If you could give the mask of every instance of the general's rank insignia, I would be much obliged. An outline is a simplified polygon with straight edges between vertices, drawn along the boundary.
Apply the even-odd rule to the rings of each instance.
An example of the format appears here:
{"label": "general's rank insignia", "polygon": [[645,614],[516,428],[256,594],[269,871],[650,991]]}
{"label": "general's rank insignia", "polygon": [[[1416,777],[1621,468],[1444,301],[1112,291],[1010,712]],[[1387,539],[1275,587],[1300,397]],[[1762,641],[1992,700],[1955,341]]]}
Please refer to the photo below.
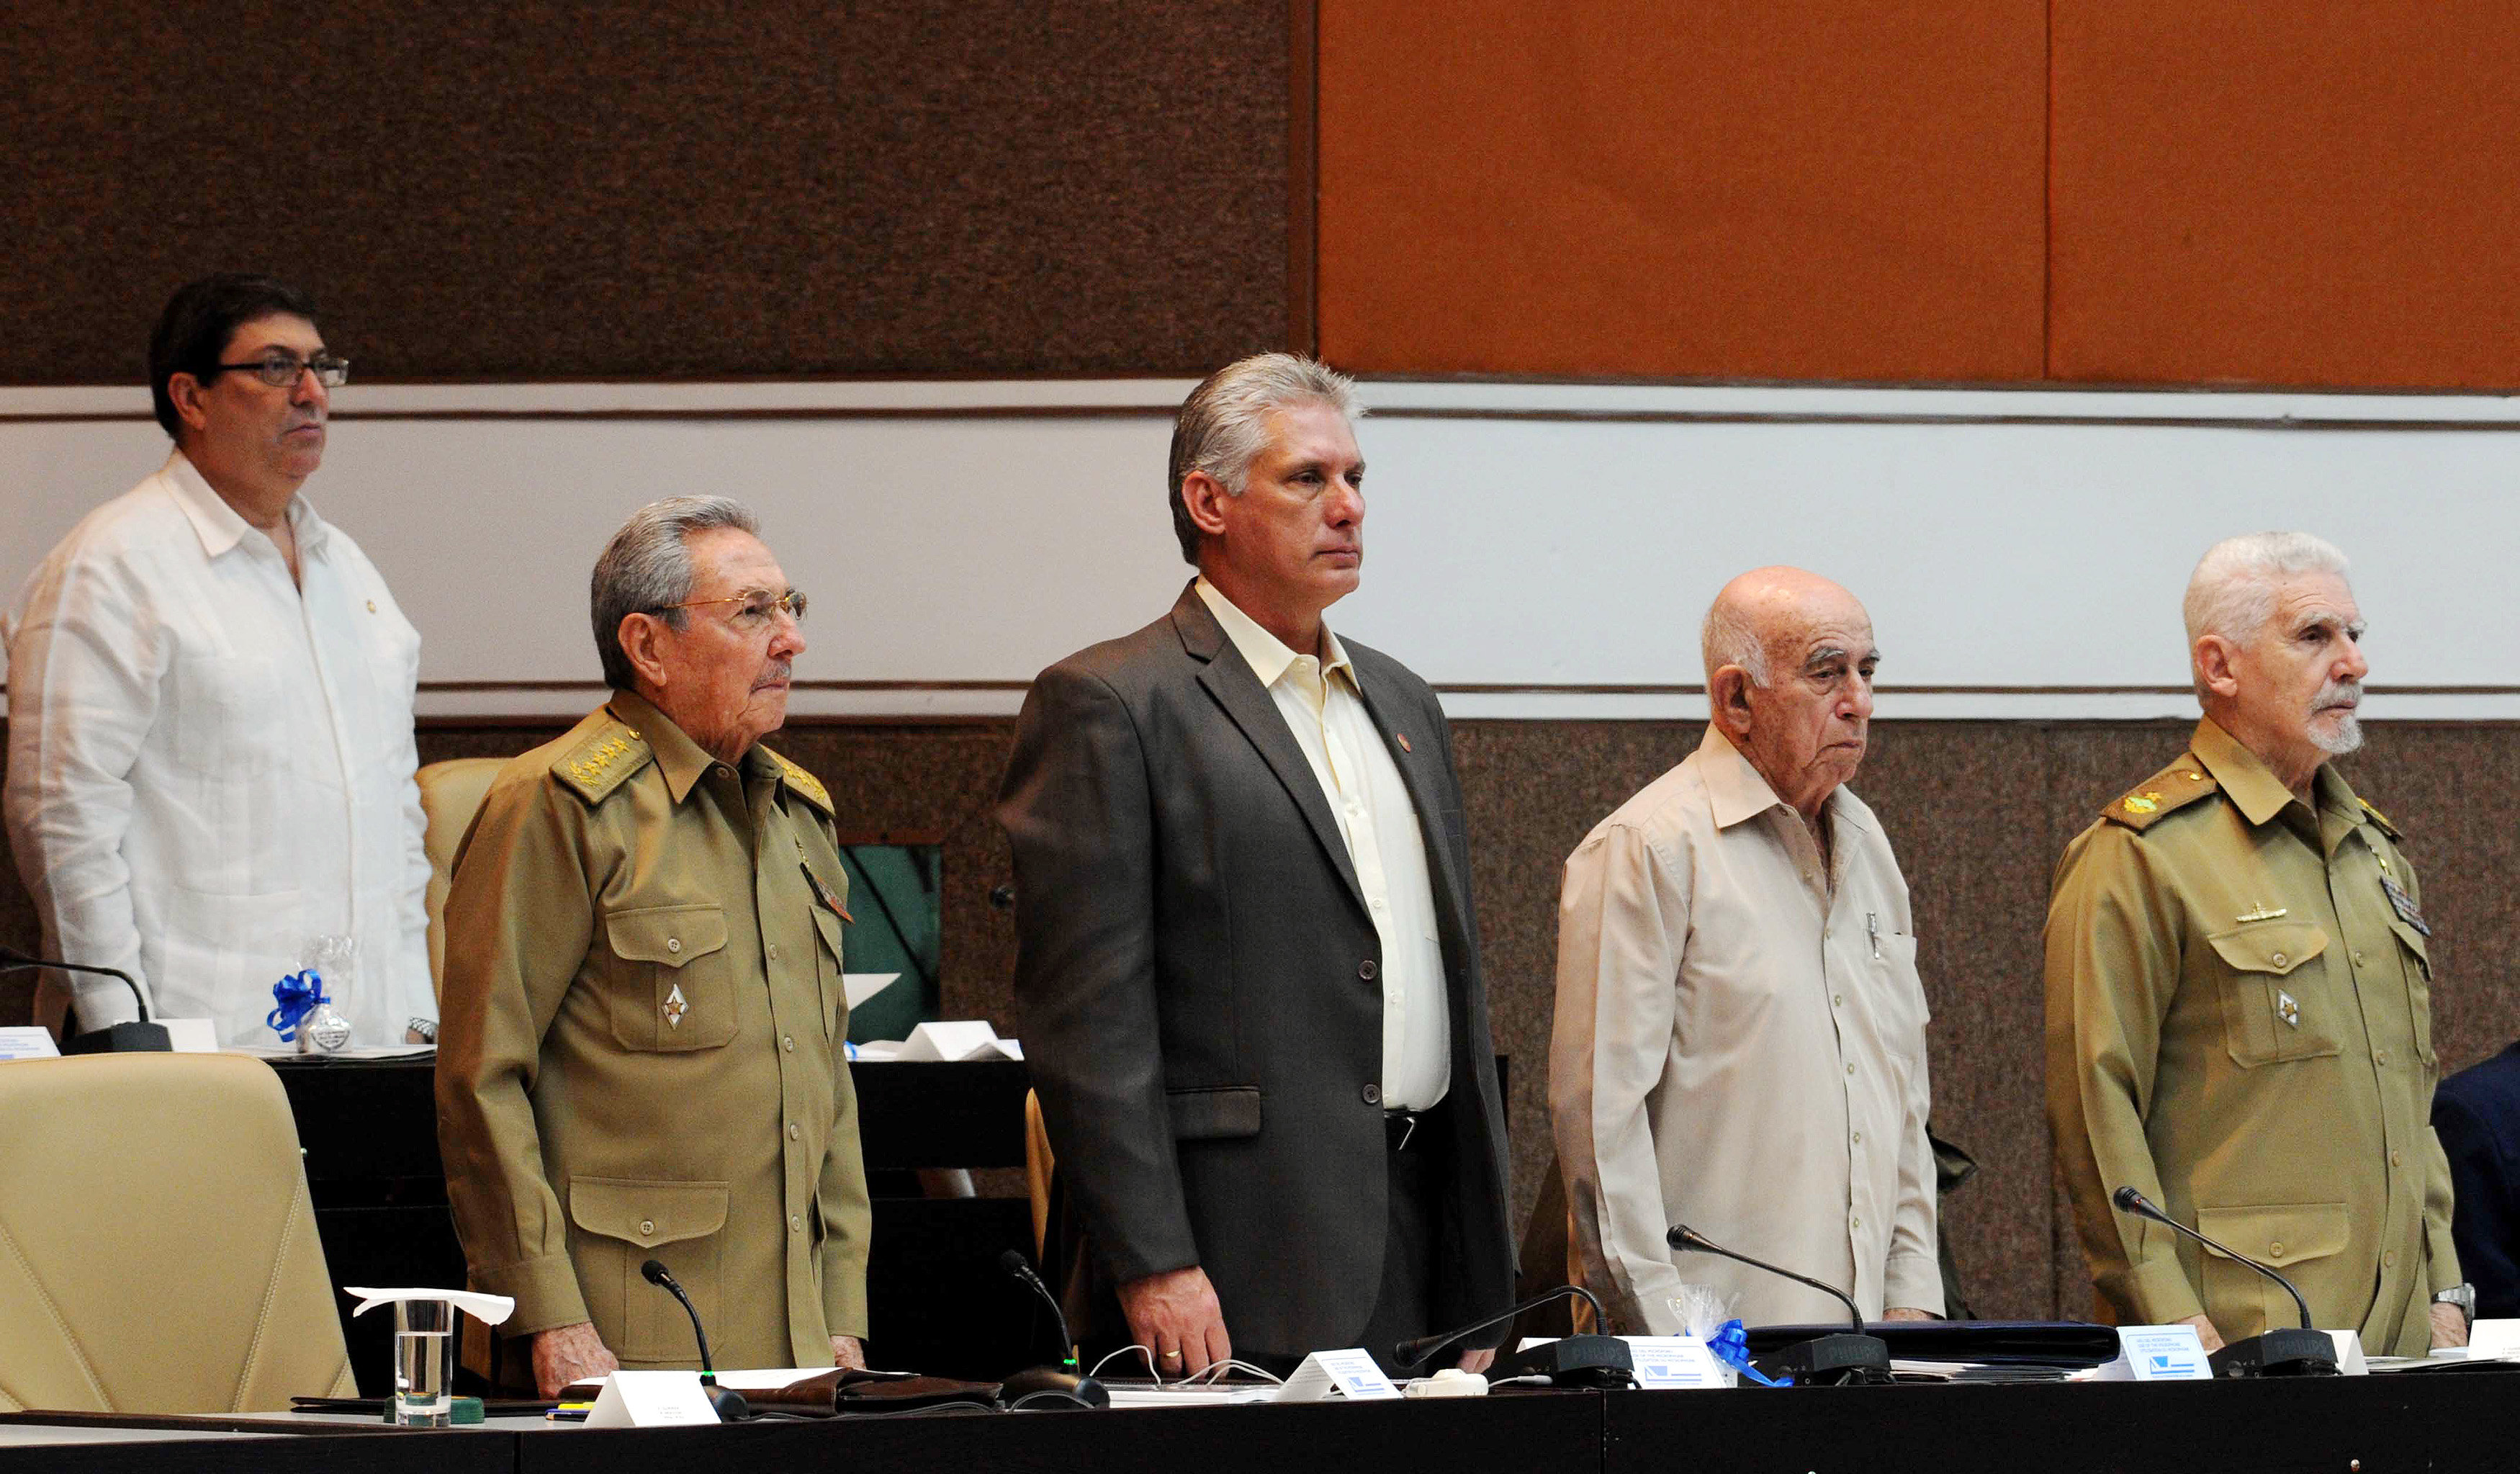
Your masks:
{"label": "general's rank insignia", "polygon": [[2279,1017],[2289,1026],[2297,1029],[2300,1024],[2300,1006],[2297,1001],[2287,992],[2279,990],[2277,994],[2276,1006]]}
{"label": "general's rank insignia", "polygon": [[2154,791],[2126,796],[2122,801],[2122,806],[2131,813],[2145,814],[2152,813],[2158,808],[2159,794]]}
{"label": "general's rank insignia", "polygon": [[689,1005],[677,982],[671,988],[661,1006],[661,1011],[669,1027],[677,1029],[689,1010]]}

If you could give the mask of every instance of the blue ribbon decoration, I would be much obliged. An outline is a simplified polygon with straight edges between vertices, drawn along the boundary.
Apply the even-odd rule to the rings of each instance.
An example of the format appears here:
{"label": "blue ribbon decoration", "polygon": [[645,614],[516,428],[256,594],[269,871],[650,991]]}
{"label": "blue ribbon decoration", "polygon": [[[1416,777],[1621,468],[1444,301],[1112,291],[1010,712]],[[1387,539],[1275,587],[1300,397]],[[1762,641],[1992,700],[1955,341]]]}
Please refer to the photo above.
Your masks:
{"label": "blue ribbon decoration", "polygon": [[1794,1385],[1791,1376],[1772,1379],[1754,1368],[1748,1352],[1745,1327],[1739,1318],[1726,1321],[1707,1342],[1709,1349],[1718,1360],[1758,1385],[1775,1387]]}
{"label": "blue ribbon decoration", "polygon": [[294,1042],[298,1027],[317,1005],[334,1002],[323,992],[323,981],[319,972],[310,968],[285,976],[275,984],[272,991],[278,1005],[266,1015],[266,1024],[275,1030],[282,1042]]}

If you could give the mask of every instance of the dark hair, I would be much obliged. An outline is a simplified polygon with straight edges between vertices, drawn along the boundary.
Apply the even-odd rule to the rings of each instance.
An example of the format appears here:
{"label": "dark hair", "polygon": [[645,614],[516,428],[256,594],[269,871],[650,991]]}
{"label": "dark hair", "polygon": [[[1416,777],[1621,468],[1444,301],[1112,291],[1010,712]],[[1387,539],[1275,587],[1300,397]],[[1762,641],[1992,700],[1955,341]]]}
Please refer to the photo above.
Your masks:
{"label": "dark hair", "polygon": [[156,419],[168,435],[180,442],[182,425],[167,387],[172,375],[183,372],[206,379],[215,368],[238,328],[274,315],[291,315],[315,323],[316,312],[312,299],[298,290],[266,277],[228,273],[199,279],[180,288],[164,307],[149,344],[149,375]]}

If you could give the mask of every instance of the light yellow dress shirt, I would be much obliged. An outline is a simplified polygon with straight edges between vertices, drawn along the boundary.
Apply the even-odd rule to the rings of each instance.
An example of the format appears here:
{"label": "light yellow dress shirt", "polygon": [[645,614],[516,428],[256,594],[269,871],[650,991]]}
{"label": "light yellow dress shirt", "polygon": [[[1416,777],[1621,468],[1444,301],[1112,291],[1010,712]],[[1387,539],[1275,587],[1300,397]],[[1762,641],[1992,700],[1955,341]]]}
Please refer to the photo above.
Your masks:
{"label": "light yellow dress shirt", "polygon": [[1450,1085],[1450,1046],[1444,971],[1430,873],[1419,820],[1401,775],[1362,698],[1353,664],[1326,625],[1322,637],[1329,661],[1291,650],[1201,577],[1194,588],[1287,722],[1334,815],[1381,943],[1384,999],[1381,1098],[1392,1109],[1423,1109],[1441,1100]]}
{"label": "light yellow dress shirt", "polygon": [[1918,979],[1908,889],[1877,819],[1844,786],[1826,800],[1832,858],[1826,871],[1812,832],[1718,730],[1709,728],[1699,749],[1602,822],[1567,860],[1561,906],[1550,1100],[1585,1277],[1623,1330],[1668,1335],[1683,1328],[1669,1301],[1684,1282],[1711,1286],[1750,1324],[1843,1320],[1845,1308],[1829,1296],[1730,1260],[1670,1251],[1665,1230],[1685,1222],[1717,1243],[1847,1288],[1868,1318],[1894,1306],[1941,1312],[1934,1172],[1927,1140],[1926,1005]]}

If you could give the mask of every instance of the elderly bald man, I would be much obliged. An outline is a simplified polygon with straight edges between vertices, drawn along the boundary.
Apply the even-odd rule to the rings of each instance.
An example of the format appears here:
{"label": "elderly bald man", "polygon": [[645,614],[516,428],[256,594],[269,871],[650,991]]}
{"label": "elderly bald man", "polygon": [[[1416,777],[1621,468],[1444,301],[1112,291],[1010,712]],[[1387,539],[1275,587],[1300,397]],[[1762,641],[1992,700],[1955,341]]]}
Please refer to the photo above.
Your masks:
{"label": "elderly bald man", "polygon": [[1865,755],[1878,652],[1868,612],[1847,590],[1805,570],[1773,566],[1740,575],[1719,594],[1701,637],[1712,717],[1697,750],[1600,823],[1567,860],[1561,901],[1550,1101],[1583,1275],[1624,1333],[1673,1334],[1684,1327],[1674,1299],[1685,1282],[1712,1287],[1749,1324],[1828,1321],[1845,1314],[1830,1296],[1725,1259],[1695,1255],[1682,1266],[1664,1242],[1667,1226],[1684,1221],[1717,1242],[1847,1288],[1868,1318],[1928,1318],[1944,1306],[1937,1256],[1935,1178],[1927,1142],[1926,1005],[1919,982],[1908,889],[1878,819],[1846,787]]}

